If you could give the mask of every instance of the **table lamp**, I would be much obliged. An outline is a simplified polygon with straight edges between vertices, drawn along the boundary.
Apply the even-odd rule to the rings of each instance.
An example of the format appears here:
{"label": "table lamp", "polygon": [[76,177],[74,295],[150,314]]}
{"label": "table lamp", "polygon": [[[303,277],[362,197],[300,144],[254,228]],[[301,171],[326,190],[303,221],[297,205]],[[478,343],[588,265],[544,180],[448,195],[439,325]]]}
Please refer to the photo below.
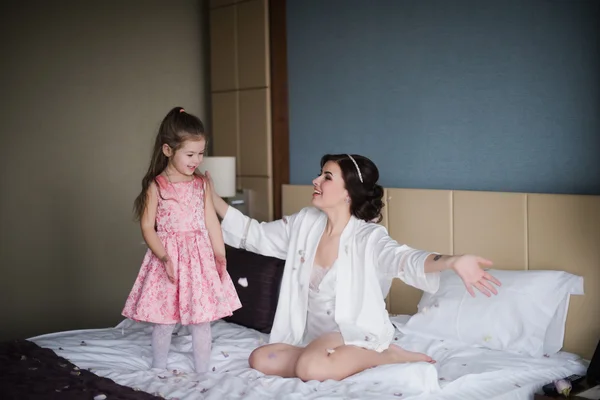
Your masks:
{"label": "table lamp", "polygon": [[235,157],[207,157],[206,155],[198,168],[198,170],[204,174],[208,170],[213,181],[215,191],[221,198],[230,198],[236,196],[236,174]]}

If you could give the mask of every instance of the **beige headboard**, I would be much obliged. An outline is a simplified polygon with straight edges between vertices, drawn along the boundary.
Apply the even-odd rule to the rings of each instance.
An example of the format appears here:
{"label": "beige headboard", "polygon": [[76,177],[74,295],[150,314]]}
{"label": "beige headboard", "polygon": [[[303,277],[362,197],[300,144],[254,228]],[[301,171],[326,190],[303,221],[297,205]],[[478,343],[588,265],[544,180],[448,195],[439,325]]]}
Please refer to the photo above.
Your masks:
{"label": "beige headboard", "polygon": [[[398,241],[420,249],[450,254],[473,253],[494,261],[493,268],[521,270],[562,270],[584,277],[585,296],[572,296],[567,320],[565,350],[590,359],[600,339],[600,196],[513,193],[437,190],[397,189],[386,189],[386,203],[383,224],[387,227],[391,236]],[[421,295],[420,291],[395,280],[387,300],[389,312],[393,314],[414,314]],[[283,190],[283,214],[291,214],[310,204],[312,186],[284,185]]]}

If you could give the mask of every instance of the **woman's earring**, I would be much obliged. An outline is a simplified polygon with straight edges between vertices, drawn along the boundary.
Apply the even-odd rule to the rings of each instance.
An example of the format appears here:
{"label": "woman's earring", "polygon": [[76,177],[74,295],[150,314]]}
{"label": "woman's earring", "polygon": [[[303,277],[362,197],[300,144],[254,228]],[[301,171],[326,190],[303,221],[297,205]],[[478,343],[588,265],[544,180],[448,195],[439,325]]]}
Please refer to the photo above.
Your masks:
{"label": "woman's earring", "polygon": [[346,197],[345,202],[348,204],[350,204],[350,198],[348,197]]}

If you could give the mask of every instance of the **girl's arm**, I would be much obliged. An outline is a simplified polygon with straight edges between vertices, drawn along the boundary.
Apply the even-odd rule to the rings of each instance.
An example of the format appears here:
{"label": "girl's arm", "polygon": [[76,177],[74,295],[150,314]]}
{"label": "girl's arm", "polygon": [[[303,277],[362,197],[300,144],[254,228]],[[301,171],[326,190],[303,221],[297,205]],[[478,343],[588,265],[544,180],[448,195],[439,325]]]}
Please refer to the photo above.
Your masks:
{"label": "girl's arm", "polygon": [[146,208],[141,219],[141,229],[143,237],[148,246],[156,256],[156,257],[165,262],[168,257],[166,251],[155,230],[156,216],[158,204],[158,190],[155,182],[152,182],[149,187],[147,193],[147,201]]}
{"label": "girl's arm", "polygon": [[158,204],[158,190],[155,182],[152,182],[149,187],[147,193],[147,202],[146,207],[140,221],[142,235],[146,243],[150,249],[165,265],[167,274],[172,283],[174,281],[173,270],[171,261],[165,249],[156,232],[155,228],[156,216]]}
{"label": "girl's arm", "polygon": [[209,236],[216,259],[225,259],[225,245],[220,225],[212,198],[212,189],[209,184],[205,184],[205,218]]}

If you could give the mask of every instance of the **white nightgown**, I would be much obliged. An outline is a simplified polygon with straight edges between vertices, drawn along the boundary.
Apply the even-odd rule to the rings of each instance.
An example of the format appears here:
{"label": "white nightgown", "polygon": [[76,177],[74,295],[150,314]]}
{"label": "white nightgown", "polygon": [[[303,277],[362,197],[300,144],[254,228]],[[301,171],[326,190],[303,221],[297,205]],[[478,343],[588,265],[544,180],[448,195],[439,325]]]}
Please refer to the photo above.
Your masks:
{"label": "white nightgown", "polygon": [[324,334],[332,332],[339,332],[339,328],[335,320],[335,301],[336,277],[337,273],[336,269],[337,261],[329,268],[324,268],[315,264],[312,269],[309,286],[307,316],[303,344],[307,345],[311,342]]}

